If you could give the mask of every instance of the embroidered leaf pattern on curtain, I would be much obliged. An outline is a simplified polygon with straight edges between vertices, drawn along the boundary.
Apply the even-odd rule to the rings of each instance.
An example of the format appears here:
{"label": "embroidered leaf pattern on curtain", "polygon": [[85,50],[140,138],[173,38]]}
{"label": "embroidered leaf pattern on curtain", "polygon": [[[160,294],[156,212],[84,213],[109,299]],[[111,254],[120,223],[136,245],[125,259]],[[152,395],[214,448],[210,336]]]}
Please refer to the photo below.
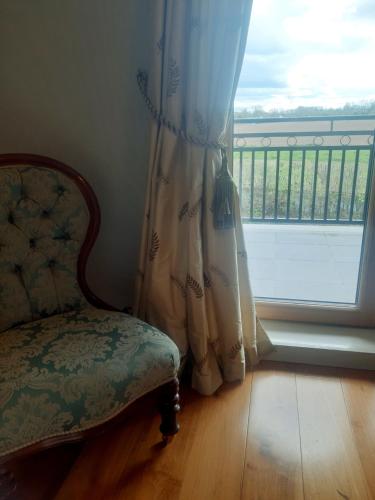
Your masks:
{"label": "embroidered leaf pattern on curtain", "polygon": [[[236,227],[219,231],[214,229],[212,208],[215,180],[221,164],[220,151],[191,144],[156,120],[153,124],[149,175],[139,270],[137,277],[136,315],[167,333],[177,344],[183,357],[191,352],[193,363],[193,387],[204,394],[211,394],[225,381],[243,380],[247,364],[253,366],[272,346],[256,317],[254,301],[251,292],[237,192],[235,202]],[[250,0],[154,0],[154,27],[153,66],[147,69],[147,91],[160,113],[187,133],[208,142],[229,142],[229,121],[246,42],[251,6]]]}

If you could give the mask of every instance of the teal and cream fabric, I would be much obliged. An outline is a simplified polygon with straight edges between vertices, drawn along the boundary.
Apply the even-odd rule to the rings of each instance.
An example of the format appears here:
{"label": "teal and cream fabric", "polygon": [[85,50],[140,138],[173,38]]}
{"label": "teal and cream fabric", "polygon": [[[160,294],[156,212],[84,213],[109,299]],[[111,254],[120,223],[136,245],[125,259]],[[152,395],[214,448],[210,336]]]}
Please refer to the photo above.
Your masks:
{"label": "teal and cream fabric", "polygon": [[[153,121],[150,151],[150,163],[135,311],[138,316],[169,334],[184,355],[191,351],[194,363],[193,374],[193,386],[203,394],[212,394],[224,381],[243,380],[247,357],[249,367],[272,348],[269,340],[257,321],[254,302],[250,287],[245,248],[237,195],[236,204],[237,225],[234,229],[214,230],[212,209],[215,180],[221,164],[220,151],[195,146],[173,133],[173,126],[164,128],[160,121]],[[230,117],[245,48],[252,0],[156,0],[151,3],[153,25],[153,45],[150,49],[152,66],[143,71],[144,86],[153,105],[175,128],[184,130],[184,136],[197,137],[202,143],[226,142],[230,151]]]}
{"label": "teal and cream fabric", "polygon": [[179,351],[169,337],[142,321],[122,313],[110,312],[89,307],[81,311],[73,311],[25,324],[0,333],[0,456],[44,439],[90,428],[113,417],[134,400],[175,377],[179,366]]}
{"label": "teal and cream fabric", "polygon": [[86,234],[89,221],[89,213],[84,199],[75,183],[69,178],[61,173],[50,169],[25,165],[0,169],[0,332],[19,324],[67,311],[84,307],[87,303],[80,290],[76,279],[77,261],[80,249]]}

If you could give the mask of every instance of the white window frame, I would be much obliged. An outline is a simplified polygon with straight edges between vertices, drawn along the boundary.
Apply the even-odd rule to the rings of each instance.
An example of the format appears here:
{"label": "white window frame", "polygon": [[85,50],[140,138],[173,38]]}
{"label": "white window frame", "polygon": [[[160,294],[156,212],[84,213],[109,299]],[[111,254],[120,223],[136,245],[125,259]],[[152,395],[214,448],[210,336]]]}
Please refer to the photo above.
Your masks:
{"label": "white window frame", "polygon": [[[375,171],[375,143],[372,152],[371,185],[368,208],[367,221],[365,222],[358,284],[359,282],[358,304],[347,304],[320,303],[291,301],[276,299],[259,299],[255,298],[256,310],[259,319],[289,321],[352,326],[374,328],[375,324]],[[233,142],[234,112],[232,113],[229,129],[230,133],[228,161],[229,168],[233,173],[233,152],[232,148]]]}

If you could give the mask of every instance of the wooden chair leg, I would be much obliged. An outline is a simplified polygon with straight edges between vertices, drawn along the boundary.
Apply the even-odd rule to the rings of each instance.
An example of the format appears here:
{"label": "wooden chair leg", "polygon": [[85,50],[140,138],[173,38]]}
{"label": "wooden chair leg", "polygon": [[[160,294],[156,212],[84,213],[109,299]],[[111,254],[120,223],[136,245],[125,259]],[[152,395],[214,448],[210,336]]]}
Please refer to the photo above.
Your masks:
{"label": "wooden chair leg", "polygon": [[162,387],[161,400],[159,404],[159,409],[161,416],[161,423],[160,428],[163,438],[163,442],[166,446],[171,441],[179,429],[179,425],[177,421],[177,414],[180,410],[179,401],[179,382],[177,376],[176,378]]}
{"label": "wooden chair leg", "polygon": [[5,499],[9,498],[11,494],[15,491],[16,487],[16,481],[13,474],[4,467],[5,466],[0,465],[0,498],[5,500]]}

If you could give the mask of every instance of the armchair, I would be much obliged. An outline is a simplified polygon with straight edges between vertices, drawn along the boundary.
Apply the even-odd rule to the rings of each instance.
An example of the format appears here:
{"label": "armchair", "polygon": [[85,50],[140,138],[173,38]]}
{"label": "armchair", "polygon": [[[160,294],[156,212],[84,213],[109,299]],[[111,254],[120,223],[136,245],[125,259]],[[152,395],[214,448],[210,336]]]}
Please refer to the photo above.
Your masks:
{"label": "armchair", "polygon": [[[96,197],[85,179],[68,166],[49,158],[33,155],[11,155],[0,155],[0,464],[56,444],[77,440],[100,431],[123,414],[127,406],[150,391],[162,388],[163,397],[160,408],[162,419],[160,428],[165,443],[179,430],[175,415],[179,408],[178,384],[179,352],[174,343],[162,332],[138,319],[113,309],[97,298],[88,286],[85,275],[86,262],[99,230],[100,214]],[[3,468],[2,482],[11,481]]]}

